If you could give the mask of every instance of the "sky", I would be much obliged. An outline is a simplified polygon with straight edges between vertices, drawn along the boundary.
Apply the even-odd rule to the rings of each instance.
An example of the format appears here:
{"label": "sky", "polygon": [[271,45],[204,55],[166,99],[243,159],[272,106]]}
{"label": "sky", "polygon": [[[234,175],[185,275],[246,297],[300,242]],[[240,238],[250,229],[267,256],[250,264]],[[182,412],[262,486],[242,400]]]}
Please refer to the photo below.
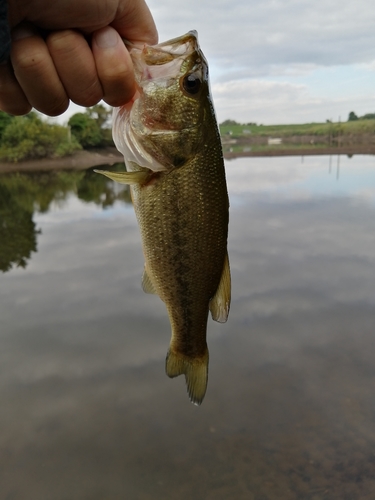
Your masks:
{"label": "sky", "polygon": [[[375,111],[375,7],[372,0],[324,0],[191,0],[187,3],[174,0],[149,0],[148,4],[154,17],[161,41],[176,37],[192,29],[197,29],[201,47],[209,63],[211,85],[218,121],[233,119],[242,123],[255,122],[260,124],[299,123],[347,120],[349,112],[354,111],[358,116]],[[76,112],[77,106],[72,106],[68,113]]]}

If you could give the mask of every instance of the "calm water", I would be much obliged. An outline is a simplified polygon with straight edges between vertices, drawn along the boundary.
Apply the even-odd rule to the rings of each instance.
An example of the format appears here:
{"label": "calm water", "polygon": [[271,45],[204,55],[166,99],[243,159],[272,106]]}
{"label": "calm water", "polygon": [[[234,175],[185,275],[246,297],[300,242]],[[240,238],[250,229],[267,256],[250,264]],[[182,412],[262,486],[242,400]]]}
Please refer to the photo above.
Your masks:
{"label": "calm water", "polygon": [[0,498],[6,500],[157,500],[243,500],[267,500],[374,499],[375,479],[375,157],[357,156],[350,158],[309,157],[301,158],[247,158],[226,163],[231,209],[229,248],[233,281],[233,302],[228,323],[222,325],[209,321],[210,373],[207,395],[200,408],[189,403],[182,377],[170,381],[164,373],[164,361],[171,332],[164,306],[157,297],[144,294],[140,285],[143,263],[139,234],[127,191],[90,172],[0,176],[0,267],[4,272],[0,277]]}

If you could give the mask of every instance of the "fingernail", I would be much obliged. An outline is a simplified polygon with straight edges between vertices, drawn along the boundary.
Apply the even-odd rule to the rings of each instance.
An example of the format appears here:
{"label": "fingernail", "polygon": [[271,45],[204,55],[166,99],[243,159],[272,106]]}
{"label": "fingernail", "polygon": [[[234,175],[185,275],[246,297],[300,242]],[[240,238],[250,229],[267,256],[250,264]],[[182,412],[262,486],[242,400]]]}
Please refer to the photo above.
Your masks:
{"label": "fingernail", "polygon": [[115,46],[118,42],[119,36],[117,32],[112,28],[105,28],[97,32],[95,37],[96,43],[100,48],[110,48]]}
{"label": "fingernail", "polygon": [[19,26],[12,30],[11,35],[12,40],[17,40],[29,37],[35,35],[35,31],[27,27],[23,26]]}

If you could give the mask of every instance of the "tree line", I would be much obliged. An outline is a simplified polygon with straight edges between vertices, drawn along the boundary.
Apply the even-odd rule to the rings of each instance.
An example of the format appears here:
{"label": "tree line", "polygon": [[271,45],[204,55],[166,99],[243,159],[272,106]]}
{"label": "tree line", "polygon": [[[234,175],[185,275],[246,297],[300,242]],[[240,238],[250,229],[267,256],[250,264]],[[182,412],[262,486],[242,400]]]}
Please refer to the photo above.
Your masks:
{"label": "tree line", "polygon": [[[238,122],[232,119],[227,119],[220,123],[220,126],[224,127],[229,126],[248,126],[252,127],[263,126],[261,125],[256,125],[258,124],[254,122],[242,123]],[[348,120],[346,121],[367,120],[371,120],[375,119],[375,113],[367,113],[362,116],[358,116],[354,111],[351,111],[348,116]],[[331,120],[326,120],[327,123],[331,123]]]}
{"label": "tree line", "polygon": [[348,121],[365,120],[370,120],[375,119],[375,113],[368,113],[362,116],[357,116],[357,114],[353,111],[349,112]]}
{"label": "tree line", "polygon": [[25,160],[44,158],[57,158],[69,155],[79,150],[100,147],[113,146],[111,130],[109,123],[111,111],[102,104],[99,104],[71,116],[66,126],[48,122],[40,115],[34,111],[24,116],[14,117],[0,110],[0,159],[15,162]]}
{"label": "tree line", "polygon": [[[51,123],[34,111],[24,116],[16,117],[0,111],[0,160],[17,162],[18,161],[43,158],[53,158],[64,157],[82,149],[101,148],[114,145],[113,143],[110,122],[111,111],[101,103],[71,116],[66,126]],[[232,126],[234,134],[240,132],[234,128],[247,127],[246,132],[254,134],[263,134],[271,133],[272,126],[259,125],[253,122],[241,123],[231,119],[227,119],[220,124],[221,133],[225,135]],[[352,110],[348,117],[348,122],[366,123],[363,120],[375,120],[375,113],[368,113],[360,117]],[[305,125],[288,126],[288,131],[295,133],[306,133]],[[332,135],[333,131],[331,127],[328,133]],[[325,127],[320,133],[327,133]],[[326,125],[330,125],[331,121],[327,120]],[[313,133],[317,133],[314,129]]]}

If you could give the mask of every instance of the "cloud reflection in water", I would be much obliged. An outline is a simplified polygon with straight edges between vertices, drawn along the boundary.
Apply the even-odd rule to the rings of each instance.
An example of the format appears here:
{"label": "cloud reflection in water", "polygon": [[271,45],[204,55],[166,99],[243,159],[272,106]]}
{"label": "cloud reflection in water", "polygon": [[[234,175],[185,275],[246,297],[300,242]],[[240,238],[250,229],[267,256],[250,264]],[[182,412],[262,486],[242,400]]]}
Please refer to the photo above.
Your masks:
{"label": "cloud reflection in water", "polygon": [[327,157],[299,158],[252,158],[227,162],[228,185],[231,198],[230,253],[233,278],[233,304],[227,325],[209,322],[210,374],[207,397],[199,410],[187,402],[183,380],[170,381],[164,374],[164,360],[169,340],[169,322],[163,305],[157,297],[144,294],[140,285],[143,263],[139,234],[131,207],[117,202],[108,212],[69,196],[64,206],[33,216],[42,233],[38,238],[38,250],[25,270],[15,269],[0,277],[0,395],[1,401],[0,480],[5,498],[36,498],[73,499],[156,499],[195,498],[261,498],[297,500],[328,491],[332,498],[343,498],[346,493],[361,499],[373,492],[375,434],[373,430],[375,369],[373,359],[374,340],[375,264],[374,172],[373,157],[341,158],[339,181]]}

